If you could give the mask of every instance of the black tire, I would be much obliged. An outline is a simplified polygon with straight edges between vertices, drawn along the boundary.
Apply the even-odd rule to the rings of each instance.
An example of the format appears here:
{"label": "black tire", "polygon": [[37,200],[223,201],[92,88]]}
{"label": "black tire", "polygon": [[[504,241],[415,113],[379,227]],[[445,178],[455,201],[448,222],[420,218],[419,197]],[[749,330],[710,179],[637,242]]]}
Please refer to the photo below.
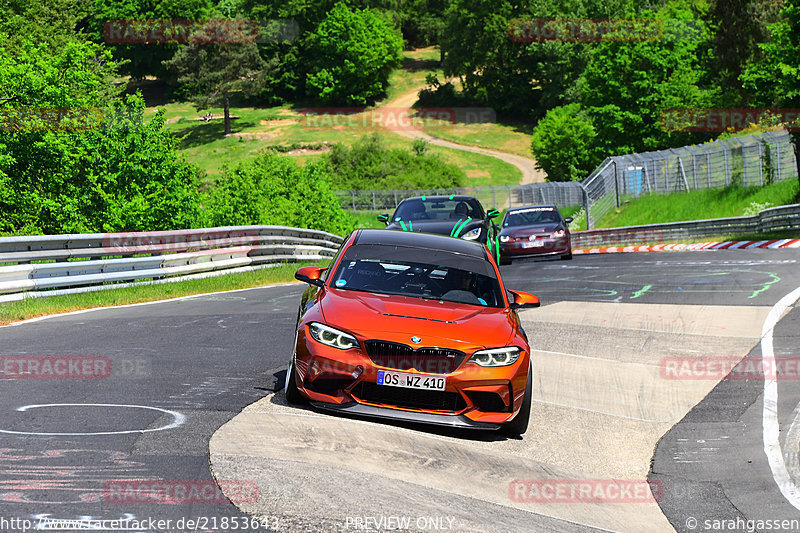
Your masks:
{"label": "black tire", "polygon": [[571,260],[572,258],[572,254],[570,251],[569,253],[562,255],[561,258],[563,260]]}
{"label": "black tire", "polygon": [[286,399],[289,404],[301,404],[305,402],[305,399],[300,392],[296,384],[295,378],[294,357],[293,357],[291,362],[287,371],[284,389]]}
{"label": "black tire", "polygon": [[533,378],[532,365],[529,368],[529,373],[524,396],[523,403],[517,416],[510,422],[503,425],[502,429],[504,433],[514,435],[521,435],[525,433],[528,427],[529,423],[532,399],[532,382]]}
{"label": "black tire", "polygon": [[512,264],[512,259],[501,255],[500,260],[500,265],[508,265]]}

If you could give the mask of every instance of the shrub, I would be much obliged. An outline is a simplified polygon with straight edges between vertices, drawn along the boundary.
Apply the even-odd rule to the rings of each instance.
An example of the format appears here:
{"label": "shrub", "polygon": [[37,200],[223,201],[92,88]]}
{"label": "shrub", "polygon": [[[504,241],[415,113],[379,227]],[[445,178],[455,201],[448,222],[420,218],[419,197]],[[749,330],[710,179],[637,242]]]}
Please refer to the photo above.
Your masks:
{"label": "shrub", "polygon": [[348,233],[355,227],[355,220],[340,208],[339,202],[332,189],[330,171],[327,163],[323,161],[300,167],[292,159],[267,152],[251,160],[239,164],[233,169],[227,169],[216,185],[204,199],[205,209],[202,220],[204,226],[247,225],[282,225],[322,230],[341,235]]}
{"label": "shrub", "polygon": [[454,165],[448,164],[435,155],[425,155],[422,144],[416,144],[412,150],[405,150],[398,148],[387,148],[382,138],[377,133],[370,136],[366,136],[353,146],[335,145],[329,154],[328,158],[337,189],[357,190],[362,189],[426,189],[459,187],[465,182],[466,176],[463,171]]}

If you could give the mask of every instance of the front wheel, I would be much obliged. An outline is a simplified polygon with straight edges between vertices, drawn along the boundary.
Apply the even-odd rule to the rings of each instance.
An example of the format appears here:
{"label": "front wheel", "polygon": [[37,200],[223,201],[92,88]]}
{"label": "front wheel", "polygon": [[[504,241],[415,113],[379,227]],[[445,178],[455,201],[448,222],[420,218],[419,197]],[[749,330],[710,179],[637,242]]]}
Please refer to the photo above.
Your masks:
{"label": "front wheel", "polygon": [[289,404],[300,404],[304,402],[304,398],[297,387],[295,377],[294,356],[287,370],[286,378],[284,388],[286,399]]}
{"label": "front wheel", "polygon": [[532,382],[533,378],[532,365],[529,369],[529,373],[522,405],[518,414],[512,421],[502,426],[502,428],[505,433],[516,435],[521,435],[525,433],[528,427],[530,416],[532,397]]}
{"label": "front wheel", "polygon": [[570,251],[569,253],[562,255],[561,258],[563,260],[571,260],[572,258],[572,254]]}

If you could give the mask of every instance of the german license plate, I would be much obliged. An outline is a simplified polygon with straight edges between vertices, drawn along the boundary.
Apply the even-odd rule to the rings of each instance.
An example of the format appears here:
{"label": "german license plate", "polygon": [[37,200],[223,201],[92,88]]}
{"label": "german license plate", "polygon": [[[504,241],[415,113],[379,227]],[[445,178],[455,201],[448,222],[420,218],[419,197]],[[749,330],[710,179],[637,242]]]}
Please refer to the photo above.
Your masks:
{"label": "german license plate", "polygon": [[442,377],[435,377],[397,372],[379,371],[378,374],[377,384],[381,385],[408,388],[415,389],[428,390],[445,391],[446,378]]}
{"label": "german license plate", "polygon": [[537,241],[533,241],[523,242],[522,245],[523,248],[535,248],[542,247],[544,246],[544,242],[540,240],[535,240]]}

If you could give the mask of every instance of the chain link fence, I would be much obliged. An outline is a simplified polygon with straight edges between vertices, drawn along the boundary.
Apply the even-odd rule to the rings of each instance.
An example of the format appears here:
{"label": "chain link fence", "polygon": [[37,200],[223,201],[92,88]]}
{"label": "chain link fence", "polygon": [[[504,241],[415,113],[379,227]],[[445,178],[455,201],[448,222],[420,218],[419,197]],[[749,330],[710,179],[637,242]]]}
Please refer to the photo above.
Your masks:
{"label": "chain link fence", "polygon": [[626,200],[652,193],[671,193],[735,185],[748,186],[761,186],[779,181],[798,178],[792,138],[787,131],[730,138],[705,144],[666,150],[609,157],[583,181],[542,183],[508,186],[482,186],[441,189],[340,191],[336,193],[343,208],[355,211],[392,211],[403,199],[414,196],[463,194],[477,197],[486,208],[504,209],[533,204],[553,204],[559,207],[582,206],[587,214],[587,228],[593,228],[607,214]]}
{"label": "chain link fence", "polygon": [[786,131],[730,138],[700,145],[687,146],[674,149],[609,157],[586,179],[580,183],[589,195],[588,224],[591,228],[612,210],[620,206],[622,201],[651,193],[667,194],[692,190],[717,188],[734,185],[747,186],[760,186],[788,179],[797,179],[797,169],[791,135]]}

